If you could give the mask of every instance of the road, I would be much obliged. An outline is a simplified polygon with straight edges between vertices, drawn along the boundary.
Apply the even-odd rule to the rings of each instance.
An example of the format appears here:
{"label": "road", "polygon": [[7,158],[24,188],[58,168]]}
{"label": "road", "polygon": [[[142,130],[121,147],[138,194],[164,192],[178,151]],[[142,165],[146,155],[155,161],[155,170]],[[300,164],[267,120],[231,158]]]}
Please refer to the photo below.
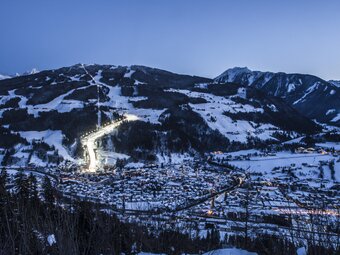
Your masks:
{"label": "road", "polygon": [[126,114],[123,120],[111,123],[111,124],[104,126],[95,131],[95,132],[91,133],[84,138],[82,140],[83,145],[85,146],[89,157],[89,163],[87,171],[90,172],[95,172],[99,166],[95,151],[96,147],[96,140],[110,133],[111,133],[120,125],[125,121],[134,121],[138,119],[138,117],[134,115]]}
{"label": "road", "polygon": [[58,176],[55,175],[48,172],[47,172],[40,170],[35,169],[37,168],[31,167],[19,167],[11,166],[9,167],[5,167],[6,170],[10,170],[21,171],[33,173],[43,175],[45,175],[51,178],[57,183],[59,183],[59,179]]}

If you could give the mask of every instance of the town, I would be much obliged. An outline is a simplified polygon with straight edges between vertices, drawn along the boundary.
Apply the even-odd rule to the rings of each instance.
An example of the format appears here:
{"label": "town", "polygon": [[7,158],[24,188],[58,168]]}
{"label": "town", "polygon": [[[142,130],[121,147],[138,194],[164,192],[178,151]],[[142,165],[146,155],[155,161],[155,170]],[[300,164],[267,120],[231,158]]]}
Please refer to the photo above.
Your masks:
{"label": "town", "polygon": [[86,200],[98,203],[103,210],[116,214],[121,220],[146,226],[156,231],[176,228],[185,233],[189,232],[194,235],[204,236],[212,229],[218,230],[222,239],[245,234],[250,238],[263,234],[269,234],[288,239],[293,237],[300,241],[327,237],[329,242],[339,239],[338,226],[340,214],[339,151],[323,147],[305,151],[300,149],[292,151],[262,152],[258,150],[252,150],[229,153],[215,152],[208,154],[203,158],[187,160],[179,164],[129,164],[110,169],[101,170],[96,173],[89,173],[78,167],[66,167],[56,170],[58,177],[58,188],[65,198]]}

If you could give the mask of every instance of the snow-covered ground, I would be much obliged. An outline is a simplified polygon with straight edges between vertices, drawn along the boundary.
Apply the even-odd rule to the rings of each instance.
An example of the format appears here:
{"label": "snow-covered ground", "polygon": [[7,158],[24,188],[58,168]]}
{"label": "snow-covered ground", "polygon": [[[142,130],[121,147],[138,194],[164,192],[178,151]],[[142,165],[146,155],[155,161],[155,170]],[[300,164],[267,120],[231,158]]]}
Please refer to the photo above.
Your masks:
{"label": "snow-covered ground", "polygon": [[[245,143],[247,142],[247,135],[254,136],[262,140],[269,140],[267,139],[277,140],[271,135],[279,129],[271,124],[264,124],[256,125],[253,122],[244,120],[234,120],[224,114],[226,111],[233,114],[238,113],[263,112],[263,108],[256,108],[247,104],[238,104],[229,98],[213,95],[208,93],[196,92],[187,90],[173,89],[169,89],[168,91],[181,93],[193,98],[204,98],[208,103],[193,104],[189,104],[193,110],[201,115],[211,129],[218,130],[221,134],[225,136],[230,140]],[[238,96],[242,97],[244,92],[240,90]]]}
{"label": "snow-covered ground", "polygon": [[327,142],[323,143],[316,143],[315,145],[319,147],[328,148],[334,148],[336,150],[340,150],[340,143],[338,142]]}
{"label": "snow-covered ground", "polygon": [[[134,115],[125,115],[125,119],[120,121],[114,122],[106,126],[104,126],[100,128],[96,131],[86,136],[82,141],[87,150],[87,154],[89,158],[89,164],[88,171],[90,172],[94,172],[99,166],[98,156],[96,154],[95,149],[97,149],[96,142],[98,139],[108,134],[113,132],[117,127],[125,121],[134,121],[138,119],[138,117]],[[113,156],[111,157],[121,158],[119,154],[115,154],[110,156]]]}
{"label": "snow-covered ground", "polygon": [[[144,97],[130,97],[122,96],[121,91],[121,86],[115,86],[113,87],[101,82],[102,74],[101,70],[95,75],[97,76],[92,77],[92,85],[99,85],[105,87],[109,90],[108,96],[110,100],[106,102],[102,102],[98,105],[105,106],[114,107],[123,113],[127,114],[136,115],[140,120],[147,121],[153,123],[159,124],[159,117],[166,109],[161,110],[149,109],[134,108],[131,102],[134,101],[144,100]],[[134,71],[132,69],[131,72],[127,73],[130,78]],[[85,68],[83,69],[87,72]]]}
{"label": "snow-covered ground", "polygon": [[300,141],[306,137],[304,136],[300,137],[284,142],[283,144],[290,144],[302,142]]}
{"label": "snow-covered ground", "polygon": [[144,167],[144,163],[138,162],[131,162],[127,164],[126,163],[125,168],[142,168]]}
{"label": "snow-covered ground", "polygon": [[[92,79],[92,81],[85,86],[68,91],[68,92],[58,96],[49,102],[44,104],[33,105],[27,104],[28,98],[22,95],[16,94],[16,90],[10,90],[7,95],[0,97],[0,105],[14,98],[20,98],[19,107],[23,109],[26,108],[29,114],[33,114],[37,118],[40,112],[46,112],[56,110],[61,113],[67,112],[84,107],[84,102],[76,100],[66,100],[65,98],[76,90],[80,91],[91,86],[96,85],[104,87],[108,89],[108,94],[109,100],[106,102],[100,102],[98,106],[105,106],[114,107],[121,113],[129,114],[127,116],[134,116],[143,121],[147,121],[151,123],[159,124],[159,116],[167,109],[160,110],[148,109],[134,108],[131,102],[134,101],[144,100],[147,98],[141,97],[126,97],[121,95],[121,87],[117,86],[111,87],[99,81],[102,77],[100,70]],[[67,160],[76,161],[70,155],[67,150],[62,144],[63,134],[60,130],[47,130],[43,131],[23,131],[18,133],[29,142],[35,140],[42,140],[49,145],[54,147],[58,150],[58,154]],[[107,134],[111,132],[116,128],[116,124],[112,124],[105,127],[101,130],[91,134],[90,139],[92,143],[104,134]],[[38,158],[32,157],[31,162],[43,167],[44,163]],[[118,155],[112,153],[104,160],[109,160],[119,158],[123,158]],[[19,150],[15,155],[23,159],[23,165],[26,157]],[[71,76],[70,80],[79,80],[79,77]],[[0,118],[4,112],[8,109],[0,109]],[[130,77],[134,71],[132,71],[127,74]],[[93,159],[94,155],[92,153],[88,155]],[[87,72],[85,65],[83,69]],[[89,167],[93,168],[94,164]],[[105,154],[103,151],[102,156]],[[95,162],[92,159],[91,162]]]}
{"label": "snow-covered ground", "polygon": [[[290,166],[301,167],[301,172],[307,174],[306,178],[309,177],[312,171],[316,171],[318,173],[319,162],[324,161],[335,160],[334,166],[335,168],[335,177],[336,181],[340,181],[340,164],[336,160],[337,158],[329,154],[324,155],[315,153],[309,154],[303,154],[287,152],[277,152],[275,156],[257,157],[252,157],[248,160],[232,160],[228,163],[244,169],[247,169],[251,172],[255,172],[265,174],[269,177],[273,168],[278,167]],[[325,178],[330,176],[328,167],[325,167]]]}
{"label": "snow-covered ground", "polygon": [[[80,91],[94,85],[99,85],[99,86],[107,88],[109,91],[108,95],[109,99],[107,102],[100,102],[98,106],[104,106],[115,107],[123,113],[129,113],[138,116],[141,120],[146,121],[153,123],[159,123],[158,120],[159,116],[163,113],[165,109],[161,110],[149,109],[134,108],[131,102],[136,101],[147,99],[143,97],[126,97],[121,95],[121,86],[115,86],[113,87],[99,81],[102,77],[101,70],[93,77],[88,73],[92,77],[92,81],[88,85],[70,90],[63,94],[58,96],[49,102],[43,104],[33,105],[27,104],[28,98],[24,96],[16,94],[16,90],[12,90],[8,92],[9,94],[0,98],[0,104],[3,104],[9,100],[15,98],[20,98],[19,104],[20,108],[27,108],[28,113],[38,117],[40,112],[46,112],[56,110],[61,113],[73,111],[71,110],[76,109],[80,109],[84,107],[84,102],[77,100],[66,100],[65,98],[69,95],[76,91]],[[68,78],[75,80],[79,79],[79,77],[73,77],[74,76]],[[125,75],[131,76],[134,71],[129,72]],[[3,114],[1,113],[7,109],[2,109],[0,112],[0,116]],[[85,66],[84,69],[87,73]]]}
{"label": "snow-covered ground", "polygon": [[152,123],[159,124],[159,120],[158,122],[159,116],[167,109],[161,110],[136,108],[134,108],[131,102],[134,101],[144,100],[146,98],[142,97],[126,97],[121,95],[121,87],[117,86],[113,87],[110,87],[104,84],[102,85],[107,87],[109,90],[108,97],[111,99],[107,102],[100,103],[100,105],[107,106],[112,106],[119,110],[120,112],[138,116],[139,119],[145,121]]}
{"label": "snow-covered ground", "polygon": [[64,137],[61,131],[59,130],[46,130],[44,131],[21,131],[17,133],[19,133],[21,137],[25,138],[28,142],[33,142],[33,140],[41,140],[47,144],[51,146],[53,146],[58,150],[58,154],[62,156],[63,158],[67,160],[74,161],[74,160],[69,154],[66,148],[62,145],[63,137]]}
{"label": "snow-covered ground", "polygon": [[16,90],[12,90],[8,92],[10,94],[6,96],[3,96],[1,100],[4,102],[14,98],[20,98],[19,107],[23,109],[23,108],[27,108],[27,112],[30,114],[35,115],[33,116],[38,117],[40,112],[48,112],[54,110],[55,110],[61,113],[68,112],[69,112],[73,109],[79,108],[83,108],[85,104],[81,101],[75,100],[65,100],[65,97],[71,94],[76,90],[80,90],[85,88],[89,86],[89,85],[77,89],[73,89],[64,94],[61,95],[55,98],[49,102],[44,104],[33,105],[27,104],[28,100],[25,96],[19,95],[16,94]]}
{"label": "snow-covered ground", "polygon": [[340,120],[340,113],[339,113],[330,121],[332,122],[336,122]]}

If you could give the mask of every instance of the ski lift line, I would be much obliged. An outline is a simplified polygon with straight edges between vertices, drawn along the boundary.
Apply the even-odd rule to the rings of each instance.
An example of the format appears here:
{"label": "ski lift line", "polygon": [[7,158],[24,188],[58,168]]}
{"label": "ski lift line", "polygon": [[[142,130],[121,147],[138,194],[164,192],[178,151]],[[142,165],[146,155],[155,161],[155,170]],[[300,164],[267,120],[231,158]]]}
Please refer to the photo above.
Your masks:
{"label": "ski lift line", "polygon": [[99,97],[100,89],[100,84],[96,82],[96,81],[92,75],[87,71],[84,64],[81,64],[82,67],[87,75],[89,75],[92,81],[92,83],[94,83],[97,87],[97,125],[99,129],[101,126],[101,119],[100,102],[100,95]]}
{"label": "ski lift line", "polygon": [[88,134],[83,140],[83,144],[84,146],[87,150],[87,154],[89,158],[89,166],[87,171],[91,172],[95,172],[98,168],[99,167],[99,163],[97,157],[96,145],[95,144],[97,139],[111,132],[119,126],[124,120],[127,121],[133,121],[138,119],[138,117],[134,115],[128,114],[124,115],[125,119],[120,121],[111,123],[102,127],[101,124],[100,100],[99,95],[99,91],[101,84],[97,83],[93,76],[87,71],[84,64],[81,65],[85,72],[91,79],[93,84],[97,85],[97,97],[98,119],[98,125],[97,130],[93,132]]}

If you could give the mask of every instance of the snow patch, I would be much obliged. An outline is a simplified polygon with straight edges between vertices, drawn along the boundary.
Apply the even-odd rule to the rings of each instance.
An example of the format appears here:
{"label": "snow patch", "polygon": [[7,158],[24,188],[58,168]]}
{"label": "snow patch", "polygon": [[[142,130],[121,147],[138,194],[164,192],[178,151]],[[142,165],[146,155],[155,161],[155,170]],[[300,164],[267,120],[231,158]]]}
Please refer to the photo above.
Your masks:
{"label": "snow patch", "polygon": [[47,240],[47,241],[49,245],[50,246],[51,246],[56,243],[56,239],[54,234],[50,234],[52,235],[48,235]]}
{"label": "snow patch", "polygon": [[238,92],[237,92],[239,97],[244,98],[242,99],[246,99],[246,88],[242,87],[240,87],[239,89],[238,87]]}
{"label": "snow patch", "polygon": [[288,85],[288,93],[290,93],[294,91],[296,89],[295,84],[291,84],[293,83],[289,84]]}
{"label": "snow patch", "polygon": [[273,112],[278,112],[278,111],[275,105],[273,104],[269,104],[271,105],[267,105],[269,109]]}
{"label": "snow patch", "polygon": [[301,247],[297,249],[297,255],[307,255],[307,252],[305,247]]}
{"label": "snow patch", "polygon": [[131,78],[132,74],[135,73],[135,70],[131,70],[130,68],[126,71],[128,72],[124,74],[124,78]]}
{"label": "snow patch", "polygon": [[126,163],[125,168],[140,168],[144,167],[144,163],[138,162],[131,162],[127,164]]}
{"label": "snow patch", "polygon": [[333,113],[337,111],[334,109],[329,109],[326,113],[326,115],[332,114]]}
{"label": "snow patch", "polygon": [[331,122],[336,122],[340,120],[340,113],[338,113],[337,116],[332,119]]}
{"label": "snow patch", "polygon": [[58,154],[64,158],[65,160],[74,161],[74,160],[69,154],[65,147],[62,145],[63,137],[64,137],[61,131],[62,130],[47,130],[43,131],[21,131],[17,133],[19,133],[21,137],[25,138],[27,141],[32,142],[35,140],[41,140],[47,144],[51,146],[53,146],[58,150]]}
{"label": "snow patch", "polygon": [[303,101],[306,97],[307,96],[311,93],[318,89],[318,88],[320,84],[320,82],[317,82],[314,84],[306,90],[306,92],[300,99],[296,100],[293,104],[294,105],[298,103]]}

